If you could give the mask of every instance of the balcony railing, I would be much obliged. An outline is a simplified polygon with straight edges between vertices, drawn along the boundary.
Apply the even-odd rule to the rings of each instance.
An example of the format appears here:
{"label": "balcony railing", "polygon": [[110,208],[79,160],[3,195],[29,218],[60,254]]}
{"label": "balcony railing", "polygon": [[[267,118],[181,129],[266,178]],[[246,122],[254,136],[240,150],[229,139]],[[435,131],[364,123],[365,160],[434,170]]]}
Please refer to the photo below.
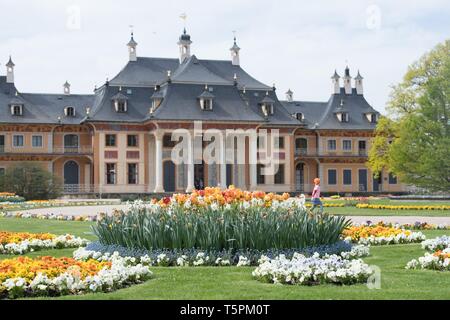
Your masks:
{"label": "balcony railing", "polygon": [[0,146],[0,154],[34,154],[32,155],[39,154],[93,154],[93,148],[89,146],[71,147],[53,147],[50,151],[46,148],[8,148],[4,146]]}
{"label": "balcony railing", "polygon": [[93,151],[92,147],[88,146],[64,146],[60,147],[53,147],[53,153],[64,154],[91,154]]}
{"label": "balcony railing", "polygon": [[367,157],[368,154],[366,149],[348,150],[342,150],[338,149],[334,150],[330,150],[323,148],[295,148],[294,153],[295,157],[302,157],[313,156],[311,157],[320,156],[330,156],[334,157],[338,156],[345,157]]}

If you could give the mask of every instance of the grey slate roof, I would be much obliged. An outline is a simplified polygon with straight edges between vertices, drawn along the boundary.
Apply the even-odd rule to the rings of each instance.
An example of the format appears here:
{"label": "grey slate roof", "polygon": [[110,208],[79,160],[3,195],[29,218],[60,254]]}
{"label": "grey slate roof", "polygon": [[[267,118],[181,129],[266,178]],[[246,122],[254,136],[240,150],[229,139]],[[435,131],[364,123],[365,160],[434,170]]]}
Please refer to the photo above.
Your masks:
{"label": "grey slate roof", "polygon": [[[279,101],[274,89],[253,78],[240,67],[233,65],[231,61],[209,60],[200,60],[194,55],[180,64],[178,59],[154,58],[137,57],[137,61],[130,61],[112,80],[96,90],[94,95],[35,94],[29,93],[15,95],[16,89],[13,84],[6,83],[6,77],[0,75],[0,123],[57,123],[60,116],[63,123],[81,123],[85,121],[120,122],[133,122],[140,123],[149,119],[178,121],[187,120],[252,122],[266,125],[283,126],[306,126],[312,129],[374,129],[375,124],[367,122],[364,113],[372,112],[377,113],[367,102],[362,95],[357,95],[354,88],[351,95],[346,95],[343,87],[338,94],[333,94],[327,102]],[[12,116],[9,106],[16,99],[24,104],[24,116]],[[349,112],[349,122],[343,124],[338,121],[335,113],[341,106],[341,100],[344,104],[342,108]],[[113,99],[127,99],[127,112],[119,113],[114,110]],[[213,97],[213,110],[201,110],[198,97]],[[260,105],[265,102],[273,104],[274,113],[265,118]],[[68,105],[76,109],[76,117],[65,117],[64,110]],[[150,116],[149,112],[154,98],[162,99],[161,104]],[[298,121],[294,115],[298,112],[304,113],[304,121]],[[89,118],[86,118],[86,107],[90,107]],[[167,70],[171,70],[171,78],[168,82]],[[210,88],[205,92],[205,84]]]}
{"label": "grey slate roof", "polygon": [[[378,113],[377,111],[370,106],[363,96],[356,93],[356,89],[352,88],[352,94],[346,96],[344,88],[341,87],[340,94],[333,94],[327,102],[315,102],[297,101],[289,102],[283,101],[283,105],[288,109],[291,114],[298,112],[304,113],[305,121],[310,129],[327,129],[372,130],[375,128],[376,124],[368,122],[364,114],[369,112]],[[335,114],[339,109],[349,113],[349,122],[339,122]],[[340,109],[341,99],[344,103],[343,107]]]}
{"label": "grey slate roof", "polygon": [[231,61],[225,60],[203,60],[197,59],[195,55],[180,64],[178,59],[170,58],[157,58],[137,57],[137,61],[129,61],[125,67],[110,81],[110,85],[123,86],[153,86],[161,84],[167,80],[167,71],[170,70],[172,74],[171,80],[181,82],[206,84],[233,84],[234,80],[234,74],[236,74],[239,87],[245,87],[251,89],[267,90],[272,88],[253,78],[239,66],[232,65]]}
{"label": "grey slate roof", "polygon": [[[0,75],[0,123],[24,123],[47,124],[53,124],[58,123],[57,118],[60,116],[63,123],[75,124],[80,123],[85,114],[85,108],[94,104],[94,95],[74,95],[52,94],[19,93],[16,97],[16,89],[14,84],[6,83],[6,77]],[[15,116],[11,115],[9,105],[16,99],[24,104],[22,116]],[[73,106],[76,111],[75,117],[66,117],[64,113],[64,108],[68,106]]]}

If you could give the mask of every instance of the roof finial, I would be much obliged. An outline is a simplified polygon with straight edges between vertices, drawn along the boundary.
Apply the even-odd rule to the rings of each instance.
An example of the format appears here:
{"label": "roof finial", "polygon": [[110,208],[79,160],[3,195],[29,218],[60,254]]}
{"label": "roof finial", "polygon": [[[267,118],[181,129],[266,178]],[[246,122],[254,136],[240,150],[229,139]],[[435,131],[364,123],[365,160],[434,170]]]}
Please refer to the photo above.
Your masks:
{"label": "roof finial", "polygon": [[187,15],[186,13],[182,13],[179,17],[183,20],[184,28],[184,34],[186,34],[186,25]]}

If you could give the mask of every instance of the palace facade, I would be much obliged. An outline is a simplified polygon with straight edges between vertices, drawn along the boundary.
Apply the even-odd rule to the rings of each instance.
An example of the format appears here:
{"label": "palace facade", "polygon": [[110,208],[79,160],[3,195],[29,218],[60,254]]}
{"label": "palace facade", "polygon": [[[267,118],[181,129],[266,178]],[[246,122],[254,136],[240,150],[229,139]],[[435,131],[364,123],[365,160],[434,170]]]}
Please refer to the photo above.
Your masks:
{"label": "palace facade", "polygon": [[[381,192],[386,193],[402,192],[406,187],[386,171],[376,179],[365,164],[379,113],[368,104],[363,95],[363,79],[359,72],[353,79],[347,66],[342,78],[335,72],[332,78],[332,94],[326,102],[296,101],[289,89],[284,101],[279,100],[275,88],[264,84],[245,72],[240,65],[240,49],[234,40],[230,60],[202,60],[191,54],[191,39],[185,29],[178,41],[179,58],[154,58],[137,56],[137,44],[132,35],[128,43],[129,61],[115,77],[95,90],[93,95],[72,94],[69,82],[64,83],[62,94],[44,94],[22,93],[14,84],[14,64],[10,58],[6,66],[6,76],[0,76],[0,174],[14,162],[35,161],[63,179],[65,193],[143,193],[182,192],[206,186],[227,186],[231,184],[244,189],[284,192],[311,192],[313,178],[321,177],[322,192],[335,193]],[[274,175],[263,175],[263,164],[253,164],[267,156],[260,148],[260,139],[246,138],[239,145],[245,149],[245,163],[226,161],[227,155],[221,151],[223,162],[204,164],[201,160],[191,164],[175,164],[170,155],[175,142],[171,140],[171,133],[177,129],[194,130],[194,122],[202,122],[203,129],[227,130],[232,129],[278,130],[279,134],[271,152],[277,154],[280,163]],[[224,146],[231,142],[225,138]]]}

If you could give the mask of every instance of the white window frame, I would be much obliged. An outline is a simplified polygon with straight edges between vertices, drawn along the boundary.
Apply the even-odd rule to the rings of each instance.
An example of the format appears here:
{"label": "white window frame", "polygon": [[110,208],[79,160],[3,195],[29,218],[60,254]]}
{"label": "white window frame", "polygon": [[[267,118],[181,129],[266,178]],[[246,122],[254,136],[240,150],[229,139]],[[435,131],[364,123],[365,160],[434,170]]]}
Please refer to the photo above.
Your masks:
{"label": "white window frame", "polygon": [[[31,140],[31,144],[32,148],[43,148],[44,144],[44,140],[43,135],[32,135]],[[33,145],[33,141],[34,137],[40,137],[41,139],[41,145],[39,146],[35,146]]]}
{"label": "white window frame", "polygon": [[[25,136],[22,134],[13,134],[12,139],[12,147],[15,148],[23,148],[25,145]],[[21,136],[22,138],[22,144],[23,145],[19,146],[14,145],[15,139],[14,139],[17,135],[17,137]]]}
{"label": "white window frame", "polygon": [[[337,139],[327,139],[327,151],[333,151],[333,152],[337,151]],[[329,141],[335,141],[335,147],[334,149],[330,149]]]}
{"label": "white window frame", "polygon": [[[352,152],[353,150],[353,141],[354,140],[350,139],[343,138],[341,142],[341,145],[342,151],[347,152]],[[345,149],[344,146],[344,141],[350,141],[350,149]]]}

